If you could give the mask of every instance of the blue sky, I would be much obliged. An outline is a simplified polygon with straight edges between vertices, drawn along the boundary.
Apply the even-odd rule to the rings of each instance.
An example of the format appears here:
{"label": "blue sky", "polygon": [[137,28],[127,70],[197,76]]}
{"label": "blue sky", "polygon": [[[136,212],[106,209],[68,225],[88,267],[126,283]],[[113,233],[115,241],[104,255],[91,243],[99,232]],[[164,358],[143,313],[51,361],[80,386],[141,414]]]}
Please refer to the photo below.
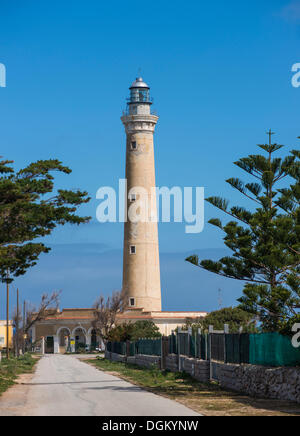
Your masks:
{"label": "blue sky", "polygon": [[[13,289],[20,287],[23,298],[38,301],[40,292],[63,289],[62,306],[90,306],[99,292],[108,293],[121,287],[122,224],[101,225],[95,221],[96,193],[100,186],[117,186],[125,171],[125,135],[120,119],[130,85],[141,67],[142,75],[151,87],[156,109],[160,117],[155,138],[157,186],[205,186],[206,196],[218,194],[240,203],[240,197],[223,183],[228,176],[243,176],[231,162],[256,151],[256,144],[265,141],[265,131],[271,127],[277,134],[276,140],[287,145],[287,150],[296,146],[296,138],[299,134],[299,107],[300,89],[291,87],[292,65],[300,61],[300,2],[284,0],[258,1],[153,1],[149,3],[137,1],[45,1],[7,2],[0,0],[0,62],[7,67],[7,88],[0,88],[1,142],[1,155],[14,160],[16,169],[38,159],[58,158],[73,169],[72,176],[58,176],[58,186],[87,189],[92,197],[91,203],[81,209],[81,213],[93,216],[93,222],[81,228],[57,230],[47,241],[54,248],[28,275],[16,282]],[[223,245],[220,233],[208,224],[200,235],[186,235],[182,224],[159,225],[164,309],[212,310],[218,307],[218,287],[222,288],[224,306],[234,304],[241,291],[241,284],[219,278],[184,263],[185,255],[198,250],[204,256],[214,250],[213,255],[222,254]],[[207,204],[206,220],[219,214]]]}

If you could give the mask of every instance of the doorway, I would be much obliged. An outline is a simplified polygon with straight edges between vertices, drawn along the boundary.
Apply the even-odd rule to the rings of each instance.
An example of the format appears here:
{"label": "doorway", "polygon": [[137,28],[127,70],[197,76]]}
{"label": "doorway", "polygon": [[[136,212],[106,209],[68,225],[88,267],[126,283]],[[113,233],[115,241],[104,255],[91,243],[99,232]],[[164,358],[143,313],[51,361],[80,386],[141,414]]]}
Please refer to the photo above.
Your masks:
{"label": "doorway", "polygon": [[48,336],[46,337],[45,346],[45,353],[48,354],[54,354],[54,337],[52,336]]}

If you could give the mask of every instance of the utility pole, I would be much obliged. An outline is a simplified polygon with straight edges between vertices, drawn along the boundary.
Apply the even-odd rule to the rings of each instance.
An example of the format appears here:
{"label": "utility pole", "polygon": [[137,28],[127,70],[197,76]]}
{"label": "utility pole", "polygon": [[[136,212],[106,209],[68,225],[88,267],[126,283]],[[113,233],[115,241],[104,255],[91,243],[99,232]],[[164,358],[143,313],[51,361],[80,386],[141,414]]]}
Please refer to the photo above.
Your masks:
{"label": "utility pole", "polygon": [[22,350],[23,348],[23,354],[25,354],[25,334],[26,318],[25,320],[26,316],[26,302],[24,299],[23,306],[23,345]]}
{"label": "utility pole", "polygon": [[7,296],[6,315],[7,319],[6,332],[6,355],[8,360],[9,358],[9,285],[8,281],[6,282]]}
{"label": "utility pole", "polygon": [[17,308],[16,325],[16,353],[17,359],[19,356],[19,289],[17,289]]}

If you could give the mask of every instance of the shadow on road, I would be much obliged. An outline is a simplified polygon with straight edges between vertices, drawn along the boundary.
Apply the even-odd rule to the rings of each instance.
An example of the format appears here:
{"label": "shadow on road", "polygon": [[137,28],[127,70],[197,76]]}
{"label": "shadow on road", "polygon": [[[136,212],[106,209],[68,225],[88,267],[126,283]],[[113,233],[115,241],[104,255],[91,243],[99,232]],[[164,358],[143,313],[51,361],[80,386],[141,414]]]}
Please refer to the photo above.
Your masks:
{"label": "shadow on road", "polygon": [[58,382],[48,383],[44,382],[38,383],[20,383],[21,385],[30,386],[41,386],[46,385],[44,386],[53,385],[60,385],[79,384],[91,384],[100,383],[115,382],[119,382],[119,380],[103,380],[99,381],[99,380],[97,381],[80,381],[76,382],[72,381],[68,382]]}

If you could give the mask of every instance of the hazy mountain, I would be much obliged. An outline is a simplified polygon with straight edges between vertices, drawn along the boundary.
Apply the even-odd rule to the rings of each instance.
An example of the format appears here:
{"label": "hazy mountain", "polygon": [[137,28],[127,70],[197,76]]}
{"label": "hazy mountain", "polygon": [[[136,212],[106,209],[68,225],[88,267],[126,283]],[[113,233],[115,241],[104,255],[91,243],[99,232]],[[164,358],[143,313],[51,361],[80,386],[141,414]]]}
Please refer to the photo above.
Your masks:
{"label": "hazy mountain", "polygon": [[[38,303],[41,293],[56,290],[62,290],[61,307],[90,307],[100,292],[108,295],[111,291],[120,289],[122,281],[122,250],[112,250],[104,244],[81,243],[79,244],[62,244],[52,245],[52,253],[42,256],[37,266],[31,269],[24,277],[17,279],[11,288],[11,307],[14,303],[17,287],[19,287],[21,298]],[[227,254],[229,250],[223,249],[201,249],[188,252],[161,253],[161,271],[163,310],[199,310],[210,311],[218,308],[218,289],[222,289],[222,306],[236,305],[236,299],[241,293],[242,283],[220,277],[193,266],[185,261],[186,257],[192,254],[198,254],[201,259],[208,258],[217,259]],[[4,317],[4,304],[1,304],[1,317]]]}

